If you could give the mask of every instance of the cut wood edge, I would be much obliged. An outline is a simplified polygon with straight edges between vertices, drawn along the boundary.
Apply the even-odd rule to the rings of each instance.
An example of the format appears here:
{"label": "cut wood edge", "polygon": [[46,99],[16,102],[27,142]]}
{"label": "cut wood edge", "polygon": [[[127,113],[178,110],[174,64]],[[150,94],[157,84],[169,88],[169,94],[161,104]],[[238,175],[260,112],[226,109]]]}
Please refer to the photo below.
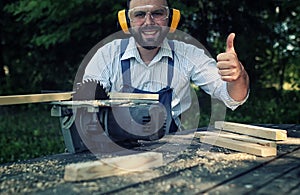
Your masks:
{"label": "cut wood edge", "polygon": [[285,140],[287,139],[287,130],[269,128],[243,124],[230,122],[220,121],[216,121],[215,123],[215,127],[216,129],[220,129],[226,131],[248,135],[256,137],[263,138],[276,141]]}
{"label": "cut wood edge", "polygon": [[263,146],[274,147],[275,147],[276,149],[277,145],[275,141],[261,139],[253,137],[251,137],[247,135],[243,135],[226,132],[207,131],[206,131],[199,131],[201,132],[196,132],[194,133],[194,137],[199,138],[202,136],[206,136],[221,137],[236,140],[245,142],[258,144]]}
{"label": "cut wood edge", "polygon": [[54,93],[36,94],[18,95],[0,96],[0,105],[8,105],[23,104],[36,103],[49,102],[56,101],[69,100],[71,99],[74,92],[65,92],[61,93]]}
{"label": "cut wood edge", "polygon": [[276,156],[277,154],[277,149],[273,147],[263,146],[257,144],[244,142],[236,140],[221,137],[207,136],[200,136],[200,142],[212,145],[229,149],[240,152],[244,152],[250,154],[257,155],[255,156],[265,157]]}
{"label": "cut wood edge", "polygon": [[65,168],[64,181],[80,181],[96,179],[111,176],[119,175],[128,173],[133,172],[141,171],[145,171],[152,168],[158,167],[163,165],[163,157],[161,153],[153,152],[147,152],[143,153],[115,157],[103,159],[95,161],[72,164],[66,166]]}

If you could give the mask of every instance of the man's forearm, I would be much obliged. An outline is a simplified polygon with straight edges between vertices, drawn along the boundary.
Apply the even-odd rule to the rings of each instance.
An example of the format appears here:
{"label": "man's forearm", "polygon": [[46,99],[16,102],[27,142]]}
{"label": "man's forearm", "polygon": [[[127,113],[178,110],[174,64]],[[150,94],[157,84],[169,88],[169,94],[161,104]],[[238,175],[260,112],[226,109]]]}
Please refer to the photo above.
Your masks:
{"label": "man's forearm", "polygon": [[227,82],[227,89],[230,96],[232,98],[236,101],[243,101],[247,96],[249,88],[249,77],[247,73],[242,66],[242,73],[238,79],[236,80],[231,82]]}

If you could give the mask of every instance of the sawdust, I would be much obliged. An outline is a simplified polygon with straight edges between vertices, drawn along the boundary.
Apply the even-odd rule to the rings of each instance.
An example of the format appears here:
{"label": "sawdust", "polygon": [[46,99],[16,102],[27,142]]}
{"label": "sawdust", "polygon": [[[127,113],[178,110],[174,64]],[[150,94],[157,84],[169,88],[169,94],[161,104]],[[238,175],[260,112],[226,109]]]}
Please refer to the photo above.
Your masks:
{"label": "sawdust", "polygon": [[30,160],[22,161],[0,165],[0,194],[31,193],[37,191],[42,191],[49,188],[54,188],[58,185],[64,183],[63,177],[64,173],[64,169],[65,165],[69,163],[72,159],[78,161],[80,160],[83,161],[94,159],[94,157],[86,154],[82,154],[81,157],[75,154],[71,160],[70,155],[58,154],[60,155],[56,155]]}
{"label": "sawdust", "polygon": [[[90,155],[84,155],[66,159],[62,156],[57,159],[44,158],[34,161],[29,161],[13,163],[4,165],[0,165],[0,190],[2,194],[31,193],[46,191],[50,191],[58,194],[63,193],[68,194],[87,192],[108,192],[115,188],[124,186],[124,193],[145,193],[146,189],[150,193],[179,193],[184,192],[181,190],[196,192],[202,184],[203,178],[214,176],[230,177],[233,174],[227,169],[236,169],[247,162],[256,160],[255,156],[242,153],[238,153],[218,148],[208,151],[202,150],[197,144],[178,154],[176,154],[177,158],[161,167],[149,171],[132,173],[119,176],[110,177],[98,180],[73,183],[68,183],[63,180],[65,166],[71,162],[77,162],[90,161],[95,158]],[[138,188],[129,186],[139,183]],[[175,154],[165,154],[166,158]],[[65,189],[71,188],[69,192],[67,193]]]}
{"label": "sawdust", "polygon": [[[103,193],[120,194],[189,194],[202,193],[204,189],[212,188],[227,179],[233,178],[237,175],[268,160],[268,158],[263,158],[248,154],[234,152],[225,148],[215,147],[206,148],[197,140],[187,147],[182,150],[178,149],[182,142],[175,140],[170,151],[162,151],[167,163],[160,167],[148,171],[131,173],[119,176],[114,176],[90,181],[70,183],[63,180],[64,173],[64,169],[67,164],[81,162],[96,160],[95,157],[89,154],[67,155],[61,155],[45,157],[35,160],[4,164],[0,165],[0,194],[62,194],[66,195],[70,194],[99,194]],[[280,151],[290,151],[297,146],[290,143],[290,145],[283,144],[278,146]],[[182,152],[173,152],[173,148],[177,149]],[[252,187],[248,183],[245,188]],[[295,134],[295,138],[300,136]]]}
{"label": "sawdust", "polygon": [[233,167],[237,167],[237,164],[240,164],[246,161],[252,161],[256,160],[256,156],[244,153],[231,153],[227,154],[223,153],[218,153],[204,152],[199,150],[195,153],[201,158],[198,158],[198,163],[201,164],[206,167],[209,172],[212,173],[216,173],[221,170],[226,168]]}
{"label": "sawdust", "polygon": [[52,161],[42,162],[38,162],[31,164],[26,164],[14,163],[10,165],[0,167],[1,180],[0,187],[0,191],[10,194],[21,193],[19,192],[25,193],[30,192],[34,189],[40,189],[40,190],[51,187],[63,182],[62,178],[63,172],[63,167],[59,165],[57,159]]}
{"label": "sawdust", "polygon": [[[219,148],[215,148],[214,151],[204,151],[200,149],[191,148],[191,149],[182,152],[177,159],[161,168],[160,168],[150,172],[161,176],[157,178],[159,179],[151,178],[151,182],[142,183],[137,187],[127,188],[121,192],[124,194],[166,194],[164,193],[173,194],[194,194],[200,192],[205,188],[215,185],[216,178],[229,178],[233,176],[240,167],[249,165],[248,162],[253,162],[256,160],[256,156],[243,153],[237,153],[232,151],[218,152]],[[211,182],[209,178],[213,178]]]}
{"label": "sawdust", "polygon": [[[154,191],[164,193],[177,189],[173,192],[180,193],[180,189],[188,188],[194,191],[196,186],[183,178],[188,178],[195,177],[195,183],[201,183],[201,177],[193,175],[196,174],[190,168],[197,169],[198,174],[205,171],[211,174],[216,174],[226,168],[237,166],[235,162],[242,162],[245,160],[255,160],[255,156],[239,153],[232,153],[228,154],[211,152],[207,152],[199,150],[194,151],[192,156],[190,151],[181,152],[178,159],[159,168],[153,170],[122,175],[123,176],[106,178],[116,185],[125,181],[129,183],[135,183],[149,181],[170,174],[175,173],[179,175],[178,179],[167,182],[163,180],[158,182]],[[58,160],[43,160],[43,161],[24,163],[14,163],[6,165],[0,167],[1,178],[0,189],[2,194],[31,193],[45,190],[50,188],[54,189],[58,186],[62,186],[66,183],[63,179],[64,171],[64,164]],[[86,182],[77,183],[73,190],[80,192],[84,188],[91,192],[96,192],[100,190],[104,190],[104,188],[99,185],[99,181],[84,181]],[[144,189],[142,185],[140,189]]]}

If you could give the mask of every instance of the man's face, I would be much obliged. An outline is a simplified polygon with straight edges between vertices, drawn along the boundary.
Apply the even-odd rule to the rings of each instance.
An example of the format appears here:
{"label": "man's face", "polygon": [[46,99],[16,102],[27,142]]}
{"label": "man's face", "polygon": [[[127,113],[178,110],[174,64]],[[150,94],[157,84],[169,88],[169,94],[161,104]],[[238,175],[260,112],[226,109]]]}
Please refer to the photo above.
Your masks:
{"label": "man's face", "polygon": [[131,28],[131,33],[134,37],[138,44],[144,48],[149,49],[154,49],[158,47],[166,36],[168,32],[169,9],[165,0],[131,0],[129,9],[128,14],[130,20]]}

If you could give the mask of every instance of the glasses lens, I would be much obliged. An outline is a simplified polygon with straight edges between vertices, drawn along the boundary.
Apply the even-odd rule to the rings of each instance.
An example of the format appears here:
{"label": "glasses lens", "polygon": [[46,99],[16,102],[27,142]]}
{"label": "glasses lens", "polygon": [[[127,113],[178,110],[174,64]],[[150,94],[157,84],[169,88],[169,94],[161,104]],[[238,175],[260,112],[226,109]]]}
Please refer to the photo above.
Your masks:
{"label": "glasses lens", "polygon": [[144,6],[140,6],[130,9],[128,13],[129,17],[129,18],[131,22],[140,23],[144,22],[147,15],[149,13],[151,17],[154,21],[159,21],[164,20],[168,18],[169,12],[168,7],[164,6],[159,6],[148,5]]}

